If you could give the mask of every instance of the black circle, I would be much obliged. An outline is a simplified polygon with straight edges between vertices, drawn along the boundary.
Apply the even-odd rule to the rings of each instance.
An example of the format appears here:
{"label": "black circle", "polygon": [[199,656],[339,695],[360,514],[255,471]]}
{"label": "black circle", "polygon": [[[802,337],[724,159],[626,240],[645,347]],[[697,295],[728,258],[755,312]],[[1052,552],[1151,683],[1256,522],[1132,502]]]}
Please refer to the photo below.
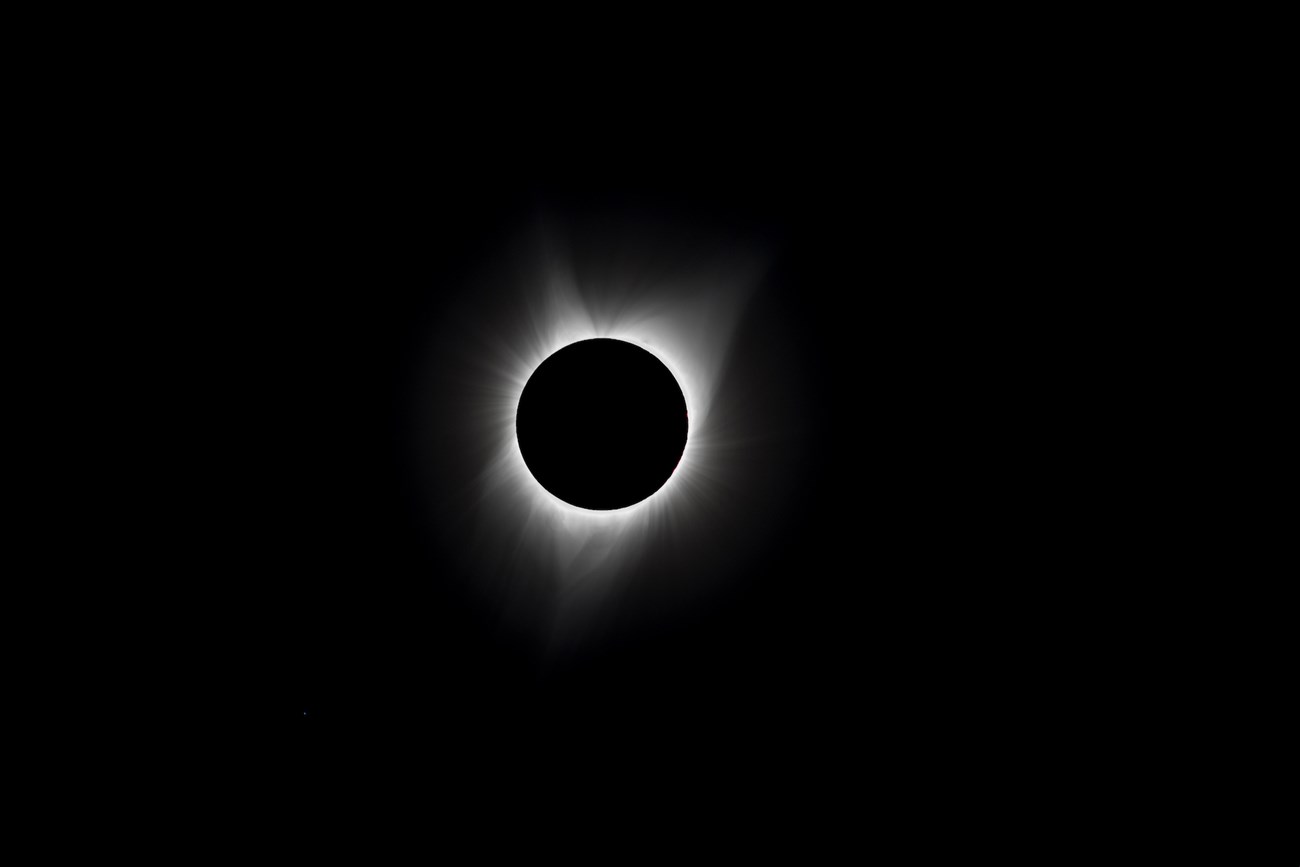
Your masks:
{"label": "black circle", "polygon": [[667,367],[649,351],[619,339],[599,338],[572,343],[549,356],[532,374],[521,393],[516,416],[516,431],[522,456],[531,473],[546,490],[567,503],[590,510],[611,510],[633,505],[657,491],[671,476],[684,452],[688,423],[686,403],[680,387]]}

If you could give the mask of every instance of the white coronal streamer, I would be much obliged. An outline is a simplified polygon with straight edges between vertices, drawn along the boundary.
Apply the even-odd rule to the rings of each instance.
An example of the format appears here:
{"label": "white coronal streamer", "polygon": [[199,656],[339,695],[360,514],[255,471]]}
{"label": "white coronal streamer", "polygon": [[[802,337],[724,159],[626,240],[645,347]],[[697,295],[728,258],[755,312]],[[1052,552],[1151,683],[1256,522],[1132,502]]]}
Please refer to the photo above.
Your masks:
{"label": "white coronal streamer", "polygon": [[[567,257],[550,253],[535,267],[525,268],[514,301],[520,314],[483,337],[486,366],[479,394],[487,397],[477,416],[482,434],[491,438],[491,454],[479,480],[477,545],[510,559],[502,568],[550,581],[553,592],[552,641],[574,630],[615,593],[627,566],[645,553],[649,545],[673,545],[692,524],[698,525],[718,503],[725,484],[727,453],[712,411],[725,368],[731,339],[747,299],[761,277],[762,263],[758,256],[735,253],[689,264],[654,268],[645,261],[606,261],[598,277],[580,276]],[[521,392],[536,367],[563,346],[591,338],[615,338],[641,346],[659,358],[678,380],[686,401],[689,420],[686,447],[675,472],[654,495],[629,507],[611,511],[584,510],[559,500],[536,481],[521,457],[514,421]],[[498,590],[509,598],[511,589]]]}

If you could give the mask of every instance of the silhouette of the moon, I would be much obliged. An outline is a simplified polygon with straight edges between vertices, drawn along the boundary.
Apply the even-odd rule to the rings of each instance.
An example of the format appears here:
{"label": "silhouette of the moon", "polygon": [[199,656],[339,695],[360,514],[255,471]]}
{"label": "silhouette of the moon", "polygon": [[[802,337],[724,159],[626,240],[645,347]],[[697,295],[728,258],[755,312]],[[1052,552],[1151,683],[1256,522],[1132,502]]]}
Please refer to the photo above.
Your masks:
{"label": "silhouette of the moon", "polygon": [[589,510],[612,510],[634,505],[658,491],[673,473],[685,449],[688,426],[687,409],[683,392],[671,372],[655,355],[629,342],[599,337],[574,343],[555,352],[538,366],[523,388],[516,414],[516,432],[522,457],[531,474],[546,490],[564,502]]}

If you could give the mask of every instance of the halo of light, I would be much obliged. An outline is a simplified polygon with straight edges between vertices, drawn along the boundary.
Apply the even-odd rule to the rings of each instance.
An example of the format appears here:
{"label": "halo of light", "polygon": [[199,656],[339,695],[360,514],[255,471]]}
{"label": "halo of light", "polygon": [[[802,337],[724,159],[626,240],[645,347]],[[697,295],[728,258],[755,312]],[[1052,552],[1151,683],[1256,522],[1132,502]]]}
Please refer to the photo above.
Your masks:
{"label": "halo of light", "polygon": [[[508,316],[490,317],[469,313],[461,321],[461,353],[470,368],[463,378],[471,397],[461,401],[459,419],[467,439],[487,445],[487,453],[468,491],[441,495],[441,510],[465,537],[466,562],[484,584],[483,591],[504,609],[518,596],[537,597],[539,587],[519,588],[518,582],[544,582],[555,597],[547,628],[552,640],[574,633],[618,586],[629,565],[638,562],[651,546],[672,546],[728,506],[728,497],[736,495],[732,457],[736,444],[725,419],[715,418],[715,398],[726,368],[731,340],[747,301],[765,271],[765,257],[739,245],[721,246],[706,256],[683,254],[681,245],[636,241],[633,255],[599,254],[581,276],[572,255],[544,231],[540,245],[525,244],[502,256],[512,266],[509,280],[498,274],[480,279],[493,285],[495,306],[512,311]],[[689,417],[687,441],[677,468],[658,491],[638,503],[617,510],[588,510],[567,503],[547,491],[526,467],[515,432],[515,415],[522,390],[537,367],[560,348],[595,337],[626,341],[649,351],[667,367],[681,388]],[[521,618],[532,623],[538,615],[524,612]]]}

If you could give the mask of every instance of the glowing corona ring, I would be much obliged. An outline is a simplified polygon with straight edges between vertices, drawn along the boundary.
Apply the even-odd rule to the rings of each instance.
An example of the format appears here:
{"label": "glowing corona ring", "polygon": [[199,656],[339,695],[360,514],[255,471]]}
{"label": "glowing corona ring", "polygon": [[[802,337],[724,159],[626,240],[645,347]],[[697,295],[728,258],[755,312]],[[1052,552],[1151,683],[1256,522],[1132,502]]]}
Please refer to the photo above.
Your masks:
{"label": "glowing corona ring", "polygon": [[[728,245],[706,259],[698,255],[698,237],[672,245],[642,245],[628,261],[611,255],[598,262],[599,280],[580,276],[571,254],[545,243],[501,255],[511,272],[483,279],[495,294],[463,316],[462,325],[445,342],[460,348],[448,360],[473,365],[459,376],[467,395],[457,399],[457,428],[466,441],[490,446],[470,488],[459,494],[438,491],[437,509],[456,527],[467,566],[492,601],[554,591],[559,601],[542,630],[554,640],[588,617],[631,564],[644,562],[644,554],[678,549],[744,495],[736,458],[735,419],[715,418],[715,401],[739,318],[764,271],[765,257]],[[516,416],[525,387],[540,364],[568,345],[596,338],[611,338],[638,346],[663,364],[680,388],[689,421],[679,462],[660,488],[640,501],[621,508],[595,511],[570,504],[548,491],[528,468],[516,434]],[[540,613],[524,613],[518,616],[533,624]],[[636,232],[629,243],[633,249],[645,233]]]}

